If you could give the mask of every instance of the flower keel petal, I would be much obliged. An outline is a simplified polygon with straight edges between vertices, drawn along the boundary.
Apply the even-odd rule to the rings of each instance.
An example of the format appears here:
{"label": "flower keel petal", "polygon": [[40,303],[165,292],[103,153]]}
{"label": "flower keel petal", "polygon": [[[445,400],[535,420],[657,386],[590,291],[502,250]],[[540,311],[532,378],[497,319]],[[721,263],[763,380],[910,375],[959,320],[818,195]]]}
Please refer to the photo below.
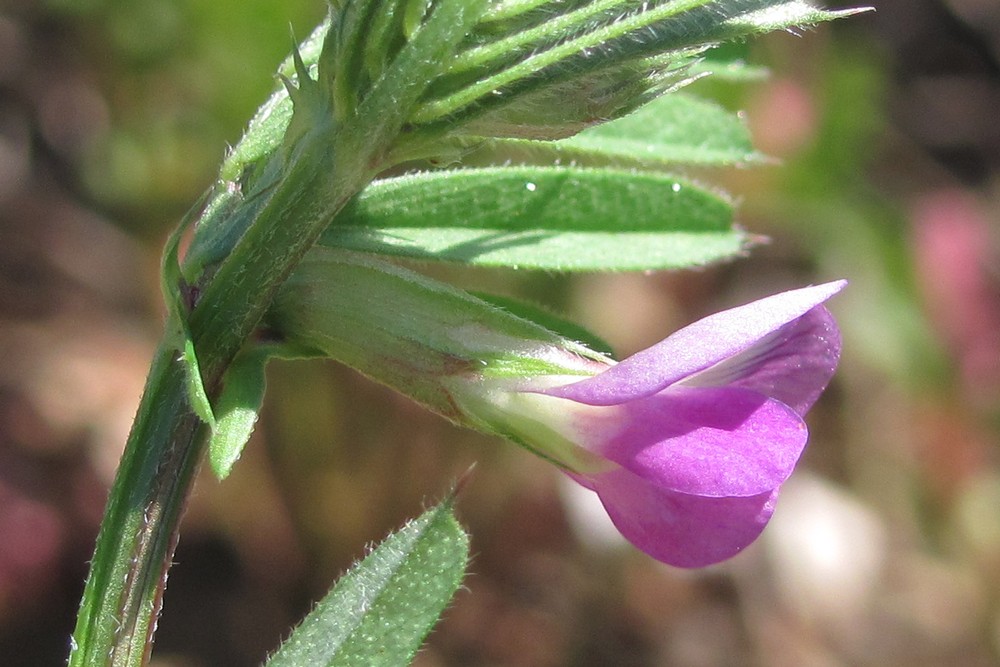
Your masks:
{"label": "flower keel petal", "polygon": [[754,496],[739,498],[710,498],[679,493],[657,486],[623,469],[606,473],[589,480],[589,485],[595,489],[616,527],[634,545],[657,560],[678,567],[692,568],[708,566],[734,556],[757,538],[773,514],[777,490]]}

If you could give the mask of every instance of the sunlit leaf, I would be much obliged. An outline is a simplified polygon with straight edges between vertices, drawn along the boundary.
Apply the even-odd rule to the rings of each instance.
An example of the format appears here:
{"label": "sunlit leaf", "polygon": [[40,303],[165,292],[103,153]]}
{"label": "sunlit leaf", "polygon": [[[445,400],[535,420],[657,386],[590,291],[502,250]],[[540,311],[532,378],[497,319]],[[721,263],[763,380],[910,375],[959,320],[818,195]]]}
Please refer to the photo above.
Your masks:
{"label": "sunlit leaf", "polygon": [[507,266],[566,271],[667,269],[702,265],[741,253],[749,239],[732,225],[732,207],[723,198],[664,174],[604,169],[513,167],[421,173],[377,182],[366,189],[325,234],[321,242],[330,246],[414,258],[443,260],[490,266]]}
{"label": "sunlit leaf", "polygon": [[306,667],[335,666],[398,667],[409,663],[461,582],[468,558],[468,537],[455,518],[452,509],[452,500],[448,499],[394,533],[340,579],[268,662],[266,667]]}
{"label": "sunlit leaf", "polygon": [[209,460],[214,474],[220,480],[226,478],[252,435],[263,400],[265,391],[265,369],[268,357],[266,352],[250,350],[239,354],[226,372],[223,389],[215,407],[215,422],[209,442]]}
{"label": "sunlit leaf", "polygon": [[754,149],[748,129],[739,117],[715,104],[687,94],[673,93],[659,98],[627,116],[616,121],[591,128],[575,136],[556,143],[571,160],[574,152],[595,153],[614,159],[631,160],[643,165],[671,165],[677,163],[699,165],[735,165],[761,161],[764,157]]}

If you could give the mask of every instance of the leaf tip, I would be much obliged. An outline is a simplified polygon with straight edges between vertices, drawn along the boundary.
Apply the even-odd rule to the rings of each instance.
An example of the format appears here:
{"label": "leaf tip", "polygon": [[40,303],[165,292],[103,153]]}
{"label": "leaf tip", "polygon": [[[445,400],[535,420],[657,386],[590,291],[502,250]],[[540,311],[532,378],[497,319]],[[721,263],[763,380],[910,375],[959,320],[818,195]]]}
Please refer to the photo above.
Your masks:
{"label": "leaf tip", "polygon": [[457,479],[445,502],[449,503],[453,503],[455,498],[460,494],[461,494],[471,479],[478,463],[473,462]]}

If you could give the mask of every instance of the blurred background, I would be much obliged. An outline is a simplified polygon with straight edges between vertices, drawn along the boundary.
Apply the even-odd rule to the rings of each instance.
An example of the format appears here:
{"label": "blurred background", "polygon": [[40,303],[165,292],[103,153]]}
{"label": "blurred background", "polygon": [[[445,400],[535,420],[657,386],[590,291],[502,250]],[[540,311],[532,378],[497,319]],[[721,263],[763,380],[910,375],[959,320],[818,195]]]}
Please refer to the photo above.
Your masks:
{"label": "blurred background", "polygon": [[[462,284],[546,302],[603,335],[624,357],[704,314],[784,289],[844,277],[852,285],[831,303],[845,337],[842,367],[810,417],[811,443],[763,538],[730,563],[688,572],[660,565],[619,540],[591,499],[569,488],[551,467],[509,444],[459,430],[347,369],[324,363],[272,364],[263,418],[243,460],[224,484],[203,473],[187,512],[153,656],[157,667],[257,666],[291,626],[366,547],[443,495],[454,479],[477,463],[457,510],[472,534],[474,558],[463,588],[416,662],[420,666],[992,665],[1000,662],[1000,5],[996,0],[874,0],[878,11],[796,36],[778,33],[748,46],[751,61],[772,68],[768,82],[727,86],[699,81],[699,91],[745,113],[759,147],[782,165],[705,175],[739,197],[741,226],[772,239],[748,258],[693,273],[574,277],[479,271],[453,274]],[[165,237],[214,176],[218,162],[275,82],[271,74],[295,36],[304,37],[325,10],[316,0],[0,0],[0,661],[11,666],[62,665],[106,495],[163,321],[156,269]]]}

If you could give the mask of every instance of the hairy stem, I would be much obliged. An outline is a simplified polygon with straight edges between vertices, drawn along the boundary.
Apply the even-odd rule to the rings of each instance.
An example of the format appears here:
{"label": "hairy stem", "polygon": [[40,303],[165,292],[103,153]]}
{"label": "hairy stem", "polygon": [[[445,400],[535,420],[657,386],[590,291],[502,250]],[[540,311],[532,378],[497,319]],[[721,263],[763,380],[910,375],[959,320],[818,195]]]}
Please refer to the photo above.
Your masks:
{"label": "hairy stem", "polygon": [[[163,588],[177,538],[180,518],[203,452],[205,429],[192,409],[187,392],[186,369],[177,350],[164,341],[152,365],[143,398],[111,492],[80,609],[69,661],[71,667],[110,665],[121,667],[143,665],[148,659]],[[326,149],[306,151],[296,157],[246,233],[202,290],[201,297],[188,319],[209,401],[217,400],[226,369],[258,325],[276,290],[344,204],[371,178],[371,173],[348,160],[352,169],[342,177],[333,170],[332,141],[315,144]]]}
{"label": "hairy stem", "polygon": [[84,594],[69,661],[70,666],[116,665],[140,665],[147,659],[169,561],[176,543],[177,525],[200,457],[201,423],[188,404],[184,371],[175,351],[165,346],[157,350],[138,414],[124,452],[109,500]]}

